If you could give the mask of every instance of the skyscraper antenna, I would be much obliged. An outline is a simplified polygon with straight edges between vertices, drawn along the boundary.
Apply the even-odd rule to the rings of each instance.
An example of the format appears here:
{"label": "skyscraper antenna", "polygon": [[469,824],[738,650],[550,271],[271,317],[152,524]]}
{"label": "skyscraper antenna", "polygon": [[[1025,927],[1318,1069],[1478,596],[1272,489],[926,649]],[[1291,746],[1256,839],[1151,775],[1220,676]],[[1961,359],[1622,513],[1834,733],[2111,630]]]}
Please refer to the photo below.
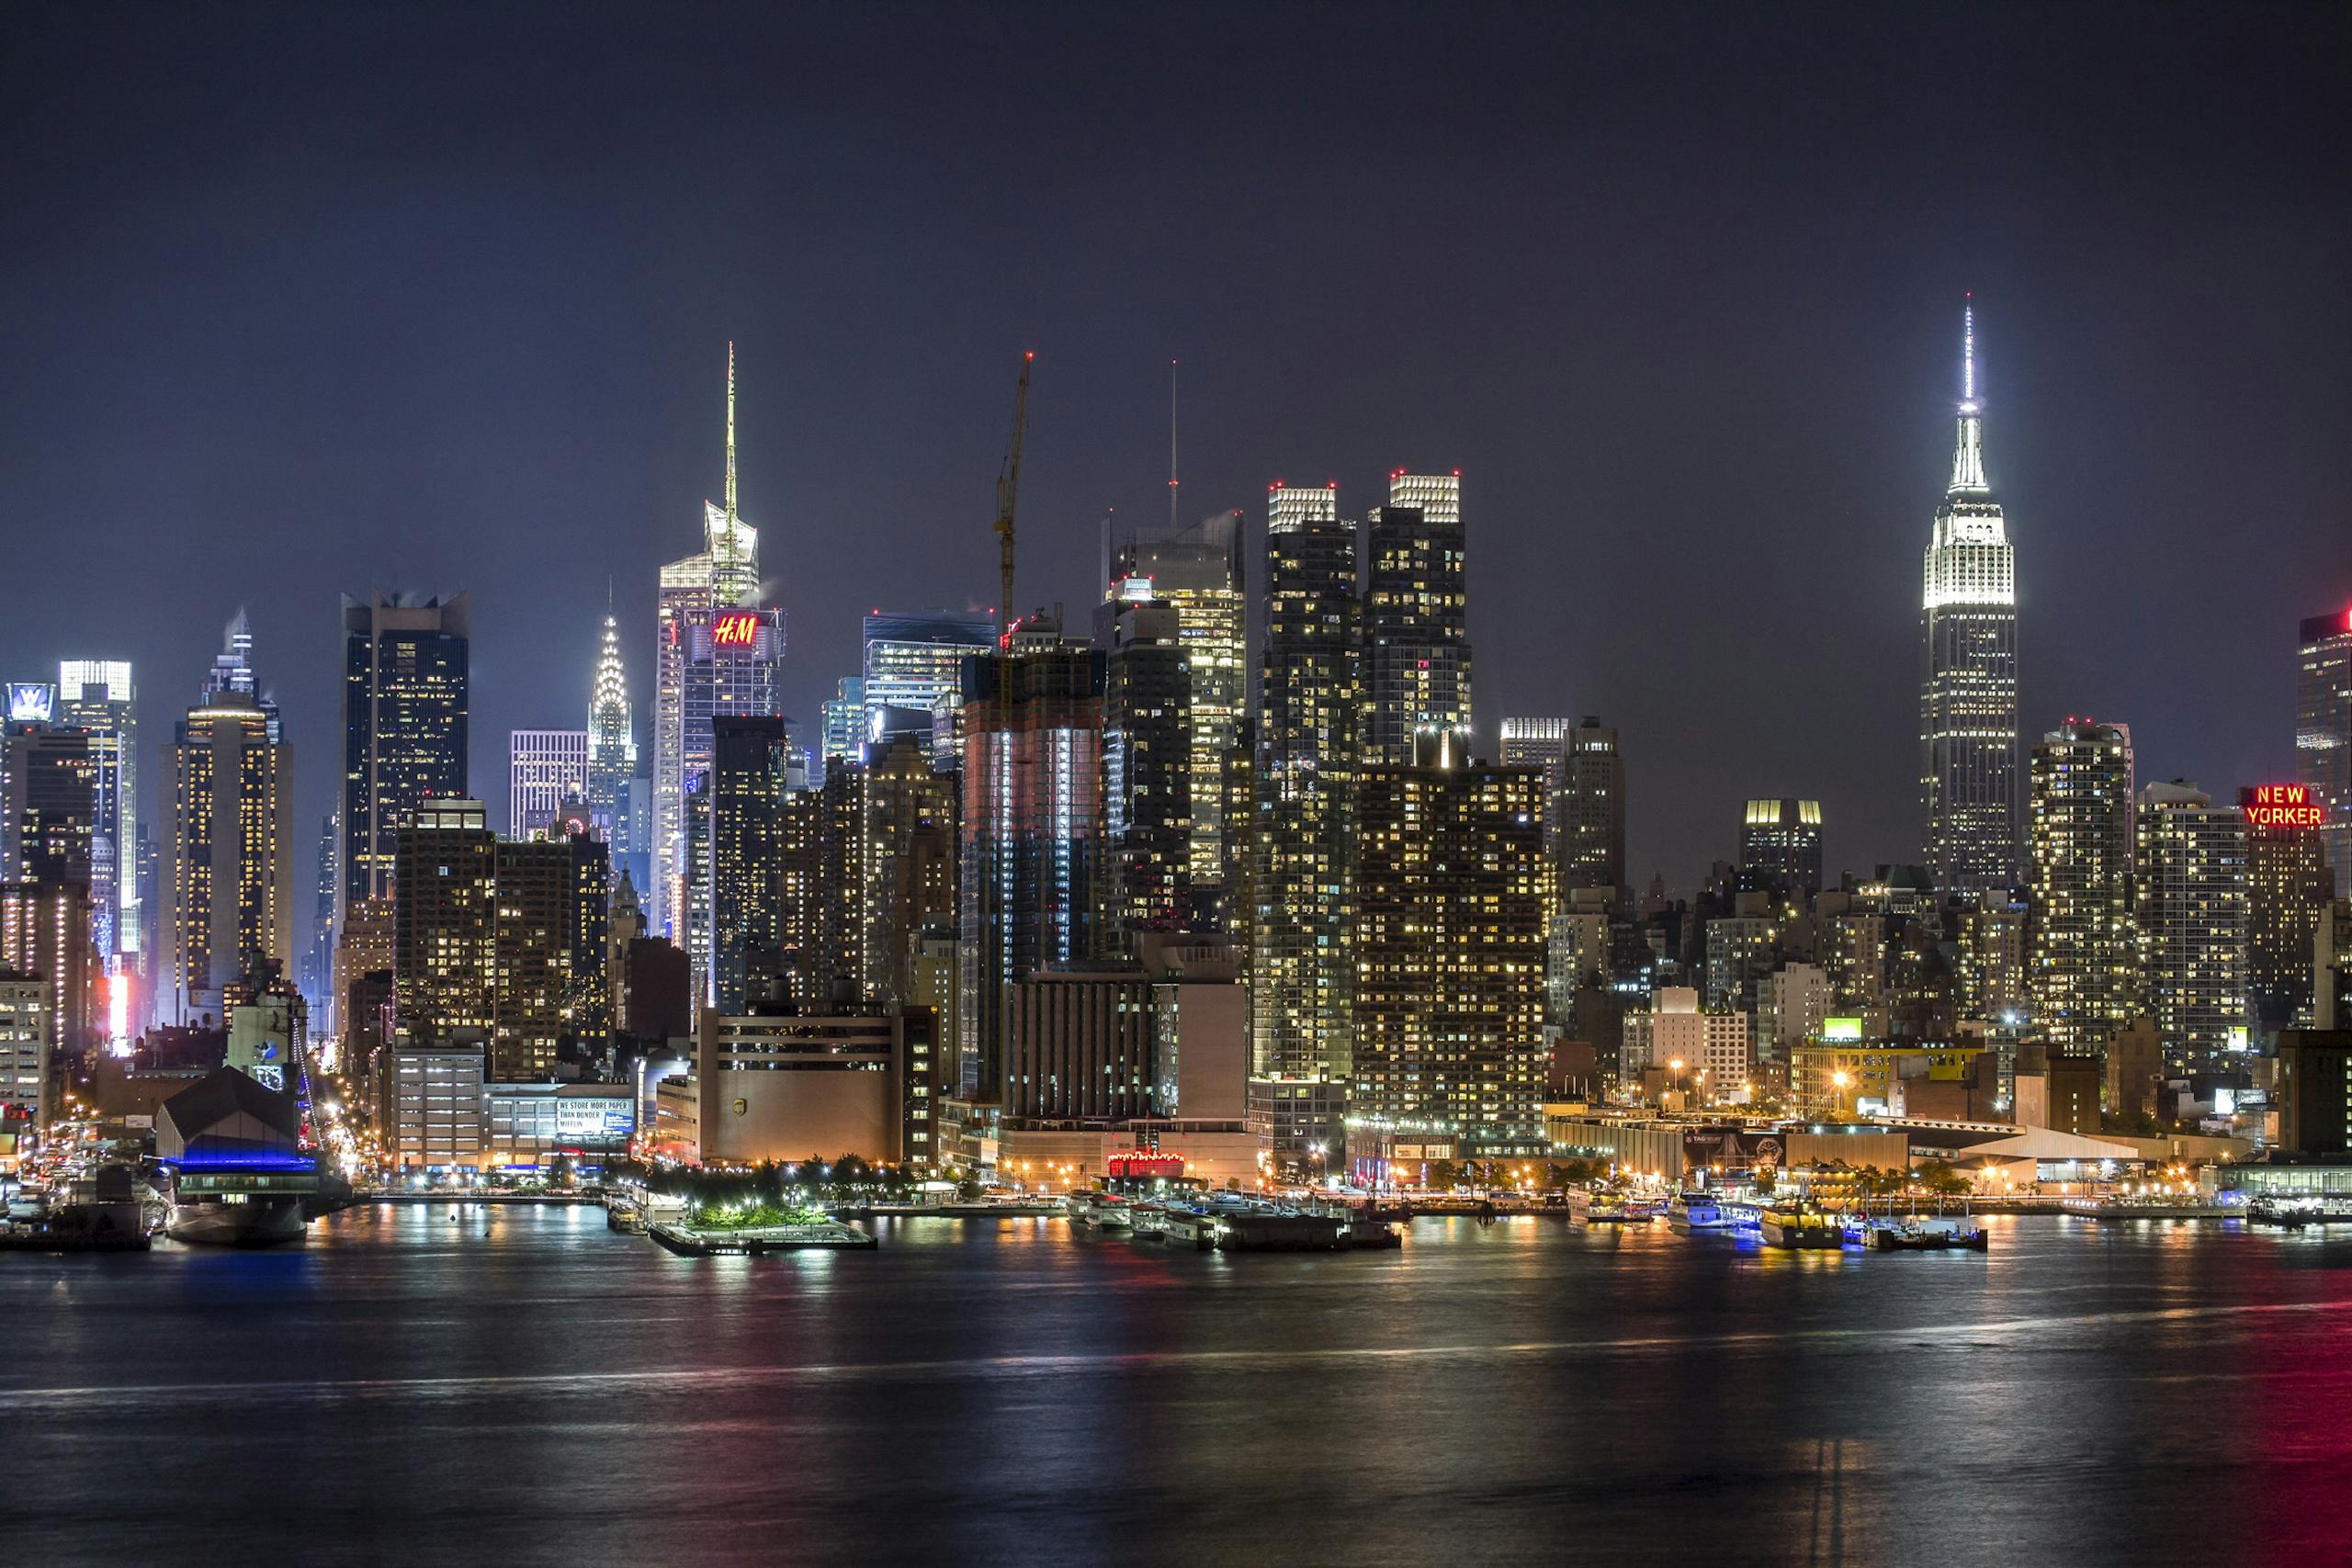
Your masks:
{"label": "skyscraper antenna", "polygon": [[737,482],[735,422],[735,356],[733,341],[728,342],[726,417],[726,457],[724,502],[727,519],[731,525],[737,517]]}
{"label": "skyscraper antenna", "polygon": [[1176,529],[1178,517],[1177,404],[1177,359],[1170,357],[1170,522],[1171,533]]}
{"label": "skyscraper antenna", "polygon": [[1968,412],[1975,412],[1976,397],[1973,351],[1973,291],[1964,294],[1963,323],[1963,404]]}

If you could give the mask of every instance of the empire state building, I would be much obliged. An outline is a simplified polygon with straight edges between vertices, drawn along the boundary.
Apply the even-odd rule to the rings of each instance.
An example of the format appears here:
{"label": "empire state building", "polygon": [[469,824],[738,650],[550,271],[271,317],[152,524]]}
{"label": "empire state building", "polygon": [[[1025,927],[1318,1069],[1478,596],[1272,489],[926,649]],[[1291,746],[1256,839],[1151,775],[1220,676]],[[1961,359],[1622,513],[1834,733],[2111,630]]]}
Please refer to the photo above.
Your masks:
{"label": "empire state building", "polygon": [[1981,405],[1976,396],[1973,306],[1964,311],[1962,397],[1951,480],[1926,553],[1922,621],[1921,786],[1925,820],[1925,860],[1936,888],[1944,892],[1996,892],[2016,885],[2018,866],[2018,742],[2017,637],[2014,557],[2001,507],[1992,495],[1983,465]]}

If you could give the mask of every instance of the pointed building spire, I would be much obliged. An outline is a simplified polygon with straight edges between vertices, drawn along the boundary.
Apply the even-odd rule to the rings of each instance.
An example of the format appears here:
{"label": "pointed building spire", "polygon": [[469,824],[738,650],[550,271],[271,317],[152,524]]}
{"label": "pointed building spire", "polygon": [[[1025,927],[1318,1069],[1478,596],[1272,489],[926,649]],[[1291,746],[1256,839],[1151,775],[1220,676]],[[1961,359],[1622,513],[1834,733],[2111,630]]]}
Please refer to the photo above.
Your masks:
{"label": "pointed building spire", "polygon": [[728,344],[726,404],[726,447],[724,508],[730,525],[737,518],[737,482],[735,420],[735,345],[730,339]]}
{"label": "pointed building spire", "polygon": [[1983,462],[1980,403],[1977,399],[1973,304],[1973,292],[1964,296],[1962,389],[1950,494],[1984,494],[1989,491]]}

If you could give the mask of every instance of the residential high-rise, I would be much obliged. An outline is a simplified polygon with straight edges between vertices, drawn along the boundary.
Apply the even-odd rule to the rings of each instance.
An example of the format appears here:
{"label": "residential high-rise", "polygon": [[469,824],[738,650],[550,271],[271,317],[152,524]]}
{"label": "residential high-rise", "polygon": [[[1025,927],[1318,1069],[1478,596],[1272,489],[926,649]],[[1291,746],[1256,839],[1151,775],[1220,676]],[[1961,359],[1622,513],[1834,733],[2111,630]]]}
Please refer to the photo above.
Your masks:
{"label": "residential high-rise", "polygon": [[1336,488],[1277,487],[1270,494],[1266,621],[1261,666],[1250,958],[1254,1077],[1349,1081],[1354,1022],[1351,818],[1362,693],[1356,524],[1338,516]]}
{"label": "residential high-rise", "polygon": [[866,727],[861,738],[872,738],[874,720],[888,708],[929,712],[944,721],[935,728],[933,752],[935,766],[951,769],[961,762],[953,744],[953,715],[963,705],[963,665],[970,656],[995,649],[999,627],[992,613],[942,610],[925,613],[884,612],[877,609],[865,618],[863,632],[864,665],[862,694],[866,711]]}
{"label": "residential high-rise", "polygon": [[1238,852],[1247,835],[1247,822],[1227,824],[1221,774],[1238,740],[1248,705],[1246,598],[1240,552],[1240,513],[1221,513],[1187,526],[1143,530],[1134,536],[1115,564],[1115,576],[1148,579],[1154,598],[1176,607],[1190,692],[1191,823],[1189,875],[1196,902],[1220,929],[1232,930],[1238,914],[1238,888],[1247,868]]}
{"label": "residential high-rise", "polygon": [[1621,895],[1625,886],[1626,774],[1617,729],[1602,726],[1597,717],[1588,716],[1565,737],[1565,750],[1554,784],[1550,808],[1554,815],[1558,880],[1562,889],[1605,888]]}
{"label": "residential high-rise", "polygon": [[43,1014],[51,1051],[82,1052],[95,1043],[96,996],[89,888],[85,883],[0,881],[0,970],[39,978],[43,993]]}
{"label": "residential high-rise", "polygon": [[1466,631],[1466,577],[1458,476],[1411,475],[1400,470],[1391,475],[1389,504],[1373,509],[1366,523],[1369,553],[1363,583],[1363,676],[1364,716],[1359,740],[1367,765],[1411,763],[1416,734],[1432,728],[1467,735],[1472,725],[1472,655]]}
{"label": "residential high-rise", "polygon": [[2072,719],[2033,747],[2030,768],[2031,916],[2029,945],[2035,1024],[2048,1043],[2063,1049],[2095,1050],[2128,1021],[2141,1001],[2139,940],[2131,908],[2133,845],[2133,756],[2127,728]]}
{"label": "residential high-rise", "polygon": [[560,837],[498,841],[493,853],[495,976],[492,995],[489,1064],[494,1082],[543,1081],[554,1076],[561,1044],[575,1030],[575,941],[586,935],[579,930],[574,847],[567,838]]}
{"label": "residential high-rise", "polygon": [[1051,621],[1031,617],[1001,658],[974,658],[967,665],[960,897],[960,1092],[967,1100],[995,1100],[1001,1092],[1008,988],[1049,965],[1093,958],[1100,950],[1103,837],[1101,759],[1103,671],[1101,655],[1060,640]]}
{"label": "residential high-rise", "polygon": [[2311,804],[2321,807],[2324,820],[2320,831],[2338,886],[2352,888],[2352,608],[2303,621],[2300,624],[2296,745],[2298,779],[2311,793]]}
{"label": "residential high-rise", "polygon": [[1818,801],[1789,798],[1751,799],[1746,803],[1737,871],[1737,888],[1740,893],[1762,892],[1784,898],[1796,894],[1810,895],[1821,891],[1824,880],[1821,812]]}
{"label": "residential high-rise", "polygon": [[2014,557],[2003,513],[1986,478],[1982,449],[1982,410],[1977,395],[1972,306],[1964,314],[1962,398],[1959,407],[1958,438],[1946,500],[1936,514],[1925,561],[1920,752],[1926,862],[1934,886],[1945,892],[1998,893],[2012,887],[2018,875],[2018,631]]}
{"label": "residential high-rise", "polygon": [[2238,800],[2247,832],[2249,1010],[2254,1029],[2266,1039],[2306,1018],[2314,1006],[2314,939],[2335,886],[2320,835],[2326,809],[2313,803],[2309,785],[2295,784],[2241,788]]}
{"label": "residential high-rise", "polygon": [[246,694],[226,686],[179,722],[164,769],[161,953],[155,981],[157,1018],[181,1024],[206,1014],[222,1019],[222,987],[270,960],[286,966],[294,961],[292,782],[290,748],[281,739],[275,716]]}
{"label": "residential high-rise", "polygon": [[0,1130],[17,1132],[9,1123],[28,1123],[38,1128],[48,1122],[51,1025],[48,982],[40,976],[0,965]]}
{"label": "residential high-rise", "polygon": [[933,769],[930,738],[908,733],[869,746],[864,771],[858,870],[862,889],[859,922],[863,951],[861,987],[866,998],[881,1005],[936,1005],[917,991],[917,974],[923,931],[933,921],[955,918],[958,851],[955,776]]}
{"label": "residential high-rise", "polygon": [[1150,581],[1133,576],[1121,583],[1119,596],[1098,610],[1096,643],[1105,661],[1102,745],[1109,904],[1107,939],[1130,947],[1134,932],[1189,930],[1193,922],[1191,822],[1193,780],[1188,658],[1181,641],[1181,612],[1154,597]]}
{"label": "residential high-rise", "polygon": [[1417,761],[1364,768],[1357,786],[1354,1015],[1351,1111],[1363,1115],[1451,1124],[1466,1145],[1501,1150],[1540,1139],[1547,935],[1556,898],[1555,873],[1544,841],[1544,776],[1539,769],[1469,764],[1459,753],[1460,732],[1443,728],[1422,732]]}
{"label": "residential high-rise", "polygon": [[469,602],[462,592],[447,600],[376,596],[370,604],[343,599],[345,641],[344,907],[390,894],[396,838],[404,820],[429,801],[467,795],[469,702]]}
{"label": "residential high-rise", "polygon": [[143,922],[138,880],[140,761],[135,692],[131,664],[122,660],[66,660],[60,663],[57,722],[89,737],[95,799],[93,861],[94,913],[104,928],[97,938],[103,961],[140,953]]}
{"label": "residential high-rise", "polygon": [[639,753],[616,616],[608,614],[605,619],[601,649],[592,682],[589,710],[586,801],[594,829],[606,842],[614,879],[627,875],[635,886],[650,875],[646,861],[650,825],[639,805]]}
{"label": "residential high-rise", "polygon": [[111,844],[100,844],[100,762],[94,755],[92,738],[82,731],[49,724],[18,721],[8,724],[0,755],[0,800],[5,800],[5,818],[0,818],[0,878],[53,883],[71,882],[100,888],[95,867],[101,850],[110,852]]}
{"label": "residential high-rise", "polygon": [[492,1025],[498,973],[497,840],[481,802],[454,797],[413,808],[394,832],[394,1012],[401,1032],[425,1045],[472,1032],[486,1040]]}
{"label": "residential high-rise", "polygon": [[590,750],[589,732],[584,729],[518,729],[510,731],[510,807],[506,831],[514,838],[548,829],[559,820],[567,802],[585,800]]}
{"label": "residential high-rise", "polygon": [[2210,1071],[2228,1066],[2227,1055],[2249,1050],[2247,825],[2240,808],[2217,806],[2193,784],[2152,783],[2139,794],[2136,817],[2134,909],[2141,929],[2146,999],[2169,1065],[2177,1070]]}
{"label": "residential high-rise", "polygon": [[782,897],[786,726],[781,717],[728,715],[714,719],[713,763],[710,773],[709,850],[703,859],[710,882],[712,943],[707,1003],[724,1015],[741,1014],[753,996],[766,996],[766,983],[782,972],[785,934]]}
{"label": "residential high-rise", "polygon": [[760,605],[759,532],[741,519],[737,506],[734,362],[731,342],[728,356],[724,504],[704,503],[705,548],[661,569],[658,604],[652,871],[649,914],[653,935],[673,937],[687,948],[701,976],[707,975],[708,932],[692,929],[684,908],[690,853],[686,796],[711,767],[711,720],[720,714],[771,716],[780,713],[776,682],[786,643],[784,611]]}

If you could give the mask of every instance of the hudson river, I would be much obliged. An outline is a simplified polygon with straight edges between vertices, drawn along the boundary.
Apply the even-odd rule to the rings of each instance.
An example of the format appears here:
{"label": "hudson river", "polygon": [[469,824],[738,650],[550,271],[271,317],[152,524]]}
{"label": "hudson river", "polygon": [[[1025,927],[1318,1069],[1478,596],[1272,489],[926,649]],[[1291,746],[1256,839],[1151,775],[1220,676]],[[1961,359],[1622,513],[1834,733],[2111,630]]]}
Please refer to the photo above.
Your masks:
{"label": "hudson river", "polygon": [[1673,1563],[2030,1564],[2344,1562],[2352,1551],[2352,1243],[2216,1227],[1995,1219],[1991,1255],[1771,1254],[1651,1227],[1583,1234],[1558,1219],[1416,1223],[1401,1253],[1224,1257],[1071,1234],[1060,1220],[886,1222],[875,1253],[692,1260],[606,1230],[597,1209],[358,1209],[315,1225],[307,1247],[263,1254],[162,1247],[148,1257],[0,1256],[0,1535],[8,1562],[849,1563]]}

